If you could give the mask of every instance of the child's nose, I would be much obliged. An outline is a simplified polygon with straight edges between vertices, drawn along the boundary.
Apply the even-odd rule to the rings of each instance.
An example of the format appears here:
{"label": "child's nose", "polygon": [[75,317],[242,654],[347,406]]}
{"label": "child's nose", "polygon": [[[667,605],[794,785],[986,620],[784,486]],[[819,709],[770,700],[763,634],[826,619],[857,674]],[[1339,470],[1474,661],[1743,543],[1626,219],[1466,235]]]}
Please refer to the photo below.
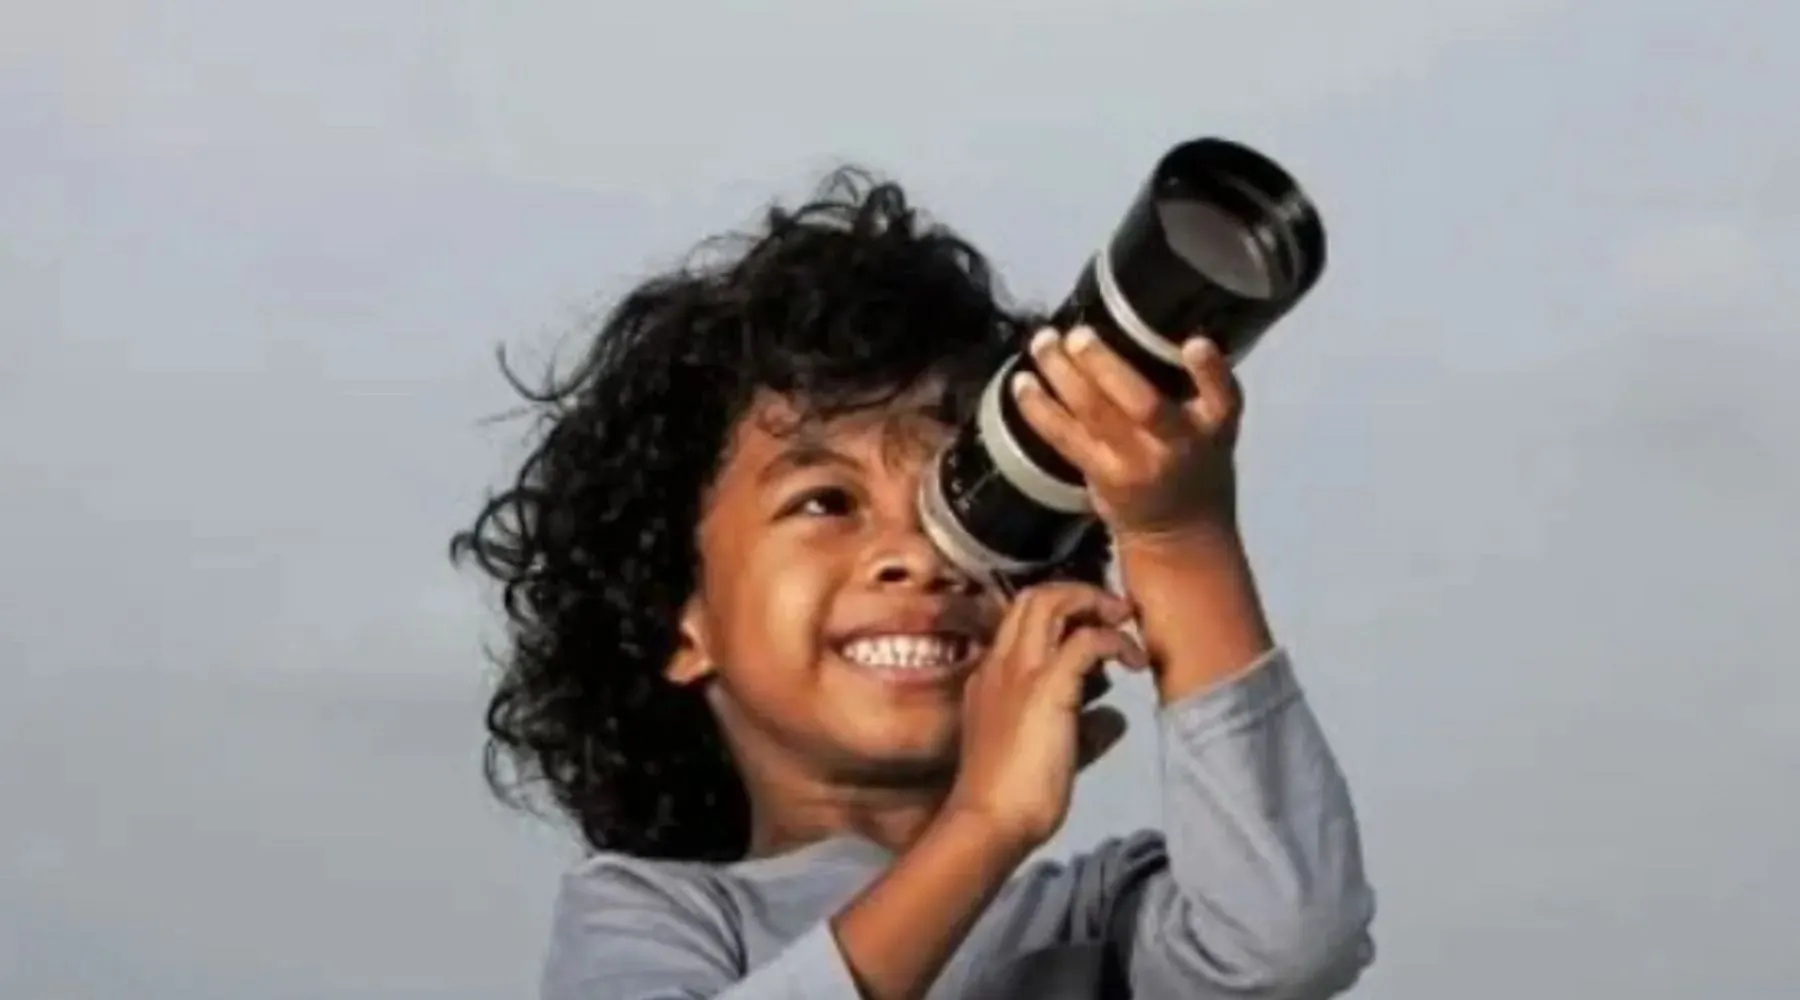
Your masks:
{"label": "child's nose", "polygon": [[959,570],[942,556],[918,526],[914,525],[907,529],[889,532],[877,545],[870,562],[872,582],[884,586],[910,586],[929,592],[959,591],[973,593],[980,591],[979,583]]}

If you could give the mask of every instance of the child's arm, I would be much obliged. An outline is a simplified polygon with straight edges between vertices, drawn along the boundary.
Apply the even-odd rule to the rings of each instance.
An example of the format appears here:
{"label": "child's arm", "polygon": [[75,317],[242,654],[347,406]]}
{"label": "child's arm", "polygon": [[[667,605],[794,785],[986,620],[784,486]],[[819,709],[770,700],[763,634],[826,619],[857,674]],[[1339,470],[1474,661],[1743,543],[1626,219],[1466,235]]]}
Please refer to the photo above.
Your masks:
{"label": "child's arm", "polygon": [[863,1000],[916,1000],[924,996],[989,902],[1029,851],[1000,836],[973,813],[947,812],[894,865],[832,923],[840,950]]}
{"label": "child's arm", "polygon": [[816,926],[767,963],[744,974],[739,931],[729,908],[717,906],[691,883],[671,881],[655,869],[622,861],[589,873],[565,886],[542,993],[545,1000],[915,1000],[924,995],[977,917],[1023,856],[1010,840],[996,835],[971,814],[948,814],[831,921]]}
{"label": "child's arm", "polygon": [[1120,549],[1121,571],[1137,605],[1160,690],[1166,832],[1163,845],[1139,844],[1137,853],[1160,847],[1166,858],[1118,859],[1148,875],[1130,890],[1135,900],[1121,911],[1130,974],[1139,997],[1246,997],[1318,1000],[1346,990],[1372,958],[1373,893],[1365,880],[1357,823],[1345,781],[1283,653],[1272,646],[1240,542],[1231,533],[1190,537],[1173,546]]}
{"label": "child's arm", "polygon": [[1014,389],[1024,419],[1084,474],[1095,509],[1111,530],[1127,590],[1134,600],[1162,697],[1167,866],[1135,866],[1150,873],[1131,907],[1130,968],[1139,997],[1319,998],[1340,992],[1368,960],[1372,894],[1364,880],[1357,828],[1344,780],[1284,660],[1273,647],[1238,534],[1235,451],[1244,404],[1228,358],[1206,337],[1190,338],[1180,351],[1195,394],[1181,403],[1166,397],[1089,330],[1074,330],[1065,339],[1051,331],[1034,338],[1031,349],[1040,378],[1019,378]]}

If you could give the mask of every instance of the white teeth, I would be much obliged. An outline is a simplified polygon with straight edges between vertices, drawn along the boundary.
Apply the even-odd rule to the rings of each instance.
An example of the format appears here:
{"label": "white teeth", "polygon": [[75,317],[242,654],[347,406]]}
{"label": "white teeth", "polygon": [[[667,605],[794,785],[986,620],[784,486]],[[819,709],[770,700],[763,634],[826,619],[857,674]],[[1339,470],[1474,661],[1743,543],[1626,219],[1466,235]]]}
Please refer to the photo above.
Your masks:
{"label": "white teeth", "polygon": [[967,653],[967,642],[959,637],[930,635],[887,635],[859,638],[846,643],[840,651],[845,658],[861,665],[889,669],[926,669],[947,667],[959,664]]}

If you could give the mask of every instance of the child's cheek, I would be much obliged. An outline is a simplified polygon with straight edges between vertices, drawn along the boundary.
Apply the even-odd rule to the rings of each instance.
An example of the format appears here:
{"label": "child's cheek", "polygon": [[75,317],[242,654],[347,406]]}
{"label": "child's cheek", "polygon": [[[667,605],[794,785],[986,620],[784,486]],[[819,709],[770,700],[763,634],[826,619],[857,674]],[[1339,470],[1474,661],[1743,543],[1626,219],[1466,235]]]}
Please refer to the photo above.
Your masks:
{"label": "child's cheek", "polygon": [[768,639],[786,655],[801,655],[811,650],[827,628],[830,595],[829,582],[823,574],[791,562],[784,568],[776,568],[764,577],[762,606],[755,627],[762,629]]}

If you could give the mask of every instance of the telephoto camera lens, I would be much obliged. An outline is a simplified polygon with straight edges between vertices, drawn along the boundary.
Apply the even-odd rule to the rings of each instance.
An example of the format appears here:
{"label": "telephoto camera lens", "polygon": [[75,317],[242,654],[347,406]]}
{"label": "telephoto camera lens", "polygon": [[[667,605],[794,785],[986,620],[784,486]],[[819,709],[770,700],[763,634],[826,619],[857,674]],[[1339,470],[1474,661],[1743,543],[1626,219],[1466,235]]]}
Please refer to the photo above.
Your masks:
{"label": "telephoto camera lens", "polygon": [[[1191,397],[1193,388],[1180,360],[1181,339],[1202,332],[1236,364],[1268,330],[1315,285],[1326,263],[1323,223],[1310,200],[1283,168],[1252,149],[1223,139],[1203,138],[1180,143],[1163,155],[1115,231],[1084,268],[1070,296],[1054,314],[1053,323],[1061,331],[1085,324],[1162,392],[1177,400]],[[1034,370],[1029,354],[1022,351],[1002,365],[987,385],[975,413],[927,469],[919,500],[924,529],[947,558],[972,576],[1010,590],[1046,576],[1068,557],[1094,520],[1082,476],[1024,421],[1007,386],[1016,372]]]}

